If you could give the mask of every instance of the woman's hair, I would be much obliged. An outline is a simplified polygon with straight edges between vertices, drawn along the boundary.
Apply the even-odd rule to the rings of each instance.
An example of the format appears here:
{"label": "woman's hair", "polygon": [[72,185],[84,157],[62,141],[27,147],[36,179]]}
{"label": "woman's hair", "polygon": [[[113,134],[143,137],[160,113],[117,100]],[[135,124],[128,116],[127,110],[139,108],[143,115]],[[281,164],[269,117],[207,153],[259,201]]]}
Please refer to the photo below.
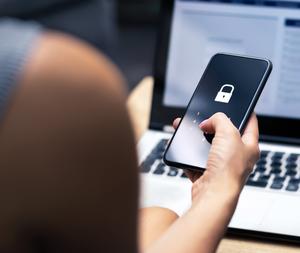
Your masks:
{"label": "woman's hair", "polygon": [[0,197],[2,205],[0,212],[0,252],[137,252],[137,223],[138,177],[134,138],[126,108],[125,93],[122,86],[123,81],[115,67],[99,53],[80,42],[60,35],[46,33],[41,36],[36,49],[32,53],[23,71],[15,93],[11,97],[9,107],[2,121],[0,129]]}

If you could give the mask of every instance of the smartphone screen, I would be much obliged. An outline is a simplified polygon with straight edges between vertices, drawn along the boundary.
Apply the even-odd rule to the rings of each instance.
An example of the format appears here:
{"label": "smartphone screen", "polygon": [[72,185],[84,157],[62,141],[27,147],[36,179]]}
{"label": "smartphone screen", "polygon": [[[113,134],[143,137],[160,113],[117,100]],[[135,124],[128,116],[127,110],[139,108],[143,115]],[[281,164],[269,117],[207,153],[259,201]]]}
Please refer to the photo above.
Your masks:
{"label": "smartphone screen", "polygon": [[188,105],[187,110],[169,144],[164,156],[165,163],[171,166],[194,169],[205,169],[210,148],[210,141],[204,134],[198,126],[203,120],[207,119],[217,112],[223,112],[229,117],[234,125],[242,132],[246,124],[252,113],[271,71],[272,67],[271,62],[267,60],[240,56],[221,54],[217,54],[212,58],[205,71]]}

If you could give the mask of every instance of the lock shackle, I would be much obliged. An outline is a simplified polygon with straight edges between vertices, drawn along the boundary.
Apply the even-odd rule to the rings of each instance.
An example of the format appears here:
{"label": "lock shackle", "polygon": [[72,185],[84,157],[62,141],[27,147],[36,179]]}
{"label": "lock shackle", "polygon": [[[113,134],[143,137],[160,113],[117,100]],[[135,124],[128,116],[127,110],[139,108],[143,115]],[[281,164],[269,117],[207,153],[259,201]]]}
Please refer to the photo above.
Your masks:
{"label": "lock shackle", "polygon": [[225,87],[227,87],[231,88],[230,94],[232,94],[233,93],[235,88],[233,87],[235,86],[228,84],[226,84],[222,86],[220,90],[222,92]]}

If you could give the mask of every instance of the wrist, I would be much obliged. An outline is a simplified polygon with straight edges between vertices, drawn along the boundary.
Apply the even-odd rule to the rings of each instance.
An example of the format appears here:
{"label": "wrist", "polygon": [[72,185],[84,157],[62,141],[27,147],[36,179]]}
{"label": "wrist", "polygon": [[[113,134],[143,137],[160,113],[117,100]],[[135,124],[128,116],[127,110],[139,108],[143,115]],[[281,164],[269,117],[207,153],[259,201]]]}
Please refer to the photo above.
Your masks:
{"label": "wrist", "polygon": [[[217,240],[221,240],[232,217],[236,208],[238,200],[239,194],[227,193],[218,193],[218,194],[211,192],[207,192],[200,201],[194,203],[189,211],[190,215],[194,218],[194,223],[203,225],[203,217],[211,217],[204,220],[208,231],[212,231]],[[209,240],[209,238],[206,239]]]}
{"label": "wrist", "polygon": [[187,214],[190,217],[192,217],[193,223],[195,226],[199,226],[205,231],[211,231],[203,235],[205,240],[203,241],[211,241],[212,236],[216,242],[219,242],[223,236],[236,208],[237,203],[239,195],[238,193],[226,191],[217,193],[209,190],[198,199],[198,201],[194,202],[191,208]]}
{"label": "wrist", "polygon": [[192,207],[194,207],[201,206],[203,209],[203,205],[211,205],[215,206],[219,208],[223,207],[227,209],[228,210],[233,210],[234,211],[236,205],[242,188],[238,183],[232,181],[230,182],[224,183],[226,182],[225,178],[222,183],[215,182],[211,183],[206,183],[206,186],[202,188],[201,194],[197,194],[197,195],[194,199],[193,197],[193,202]]}

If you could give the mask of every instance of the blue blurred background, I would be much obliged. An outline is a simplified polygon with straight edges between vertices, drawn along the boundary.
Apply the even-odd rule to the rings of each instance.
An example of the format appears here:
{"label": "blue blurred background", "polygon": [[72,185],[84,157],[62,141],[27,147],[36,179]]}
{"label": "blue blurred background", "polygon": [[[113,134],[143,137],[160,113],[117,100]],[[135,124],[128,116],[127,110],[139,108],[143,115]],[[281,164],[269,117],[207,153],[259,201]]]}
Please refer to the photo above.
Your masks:
{"label": "blue blurred background", "polygon": [[25,20],[33,20],[39,22],[48,28],[70,33],[89,42],[109,56],[122,70],[128,81],[129,88],[131,89],[146,75],[151,74],[154,49],[157,19],[159,10],[159,0],[37,0],[0,0],[0,15],[3,17],[12,17]]}

